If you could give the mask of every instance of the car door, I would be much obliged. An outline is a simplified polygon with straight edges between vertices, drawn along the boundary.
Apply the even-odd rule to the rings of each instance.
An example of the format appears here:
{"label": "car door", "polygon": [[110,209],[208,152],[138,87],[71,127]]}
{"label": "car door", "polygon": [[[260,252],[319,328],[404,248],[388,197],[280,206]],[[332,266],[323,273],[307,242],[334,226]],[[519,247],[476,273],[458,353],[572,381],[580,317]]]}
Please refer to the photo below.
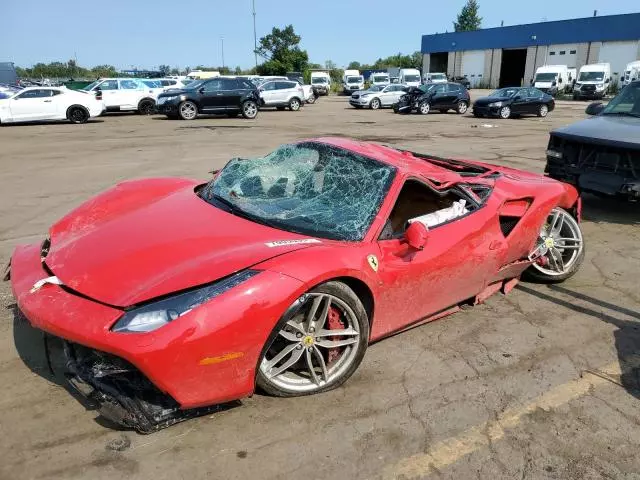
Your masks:
{"label": "car door", "polygon": [[220,111],[225,109],[222,87],[222,79],[217,78],[209,80],[202,85],[198,91],[200,95],[200,107],[203,112],[213,112]]}
{"label": "car door", "polygon": [[514,114],[524,114],[529,113],[530,109],[529,105],[528,90],[527,88],[520,88],[515,94],[511,106],[511,112]]}
{"label": "car door", "polygon": [[263,84],[260,88],[260,95],[262,99],[264,105],[270,106],[275,104],[277,96],[276,83],[275,81],[271,81]]}
{"label": "car door", "polygon": [[11,99],[10,104],[11,117],[16,121],[30,121],[45,120],[55,118],[57,114],[57,102],[54,102],[52,89],[43,88],[41,89],[31,89],[21,93]]}
{"label": "car door", "polygon": [[456,104],[458,98],[459,92],[459,85],[451,83],[446,83],[445,88],[444,97],[442,103],[443,107],[450,108],[454,108]]}
{"label": "car door", "polygon": [[395,85],[387,85],[381,92],[379,96],[382,105],[386,106],[390,106],[397,102],[398,99],[397,88]]}
{"label": "car door", "polygon": [[441,108],[446,108],[446,101],[447,97],[446,90],[446,84],[436,84],[430,92],[431,94],[431,100],[430,104],[432,108],[436,109]]}
{"label": "car door", "polygon": [[236,79],[226,78],[222,78],[221,81],[221,87],[220,104],[226,109],[232,109],[237,110],[239,105],[242,94],[241,90],[240,90],[238,81]]}
{"label": "car door", "polygon": [[[499,224],[493,209],[481,207],[452,220],[429,229],[426,245],[423,250],[413,250],[397,232],[395,215],[396,209],[402,210],[401,199],[406,188],[424,188],[431,196],[435,193],[419,179],[408,178],[387,221],[390,231],[385,235],[386,226],[377,242],[380,253],[377,272],[383,291],[377,304],[377,316],[383,321],[375,335],[388,333],[402,328],[409,324],[433,315],[479,294],[498,270],[501,259],[503,244],[494,240],[500,236]],[[411,211],[420,200],[409,197],[407,203]],[[415,216],[413,212],[406,212],[409,217]]]}
{"label": "car door", "polygon": [[138,108],[138,104],[145,93],[149,93],[150,96],[154,94],[149,92],[151,89],[141,82],[134,79],[122,79],[118,81],[119,83],[119,88],[120,108],[124,110],[133,110]]}
{"label": "car door", "polygon": [[[287,104],[293,93],[297,91],[297,83],[292,82],[288,81],[276,81],[276,102],[279,104]],[[302,97],[300,100],[303,101]]]}
{"label": "car door", "polygon": [[114,79],[110,80],[106,80],[102,82],[93,89],[102,91],[102,97],[106,108],[114,109],[115,107],[119,107],[122,103],[118,82],[117,80]]}
{"label": "car door", "polygon": [[527,108],[529,114],[538,113],[539,109],[543,102],[543,92],[535,88],[526,89],[528,93],[527,98],[528,96],[528,106]]}

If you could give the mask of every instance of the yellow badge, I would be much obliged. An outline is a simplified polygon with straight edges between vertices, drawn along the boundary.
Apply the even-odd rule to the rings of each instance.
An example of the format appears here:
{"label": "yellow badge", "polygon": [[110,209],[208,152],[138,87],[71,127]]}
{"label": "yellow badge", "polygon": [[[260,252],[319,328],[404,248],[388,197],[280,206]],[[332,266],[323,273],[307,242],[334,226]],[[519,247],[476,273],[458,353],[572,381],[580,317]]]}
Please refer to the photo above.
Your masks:
{"label": "yellow badge", "polygon": [[371,254],[367,256],[367,260],[371,268],[376,272],[378,271],[379,264],[376,256],[372,254]]}
{"label": "yellow badge", "polygon": [[551,237],[547,237],[545,240],[545,244],[547,248],[553,248],[555,245],[554,239]]}

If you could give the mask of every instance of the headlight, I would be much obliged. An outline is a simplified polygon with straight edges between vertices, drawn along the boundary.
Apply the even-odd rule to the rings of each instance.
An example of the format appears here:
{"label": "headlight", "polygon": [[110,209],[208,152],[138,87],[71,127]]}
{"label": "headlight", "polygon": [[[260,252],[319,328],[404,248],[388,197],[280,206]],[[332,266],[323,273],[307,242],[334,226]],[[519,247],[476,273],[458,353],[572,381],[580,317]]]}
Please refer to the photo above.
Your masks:
{"label": "headlight", "polygon": [[370,94],[368,93],[363,94],[361,96],[362,98],[370,96]]}
{"label": "headlight", "polygon": [[575,89],[580,89],[581,85],[580,83],[576,83],[574,86]]}
{"label": "headlight", "polygon": [[604,84],[597,84],[596,87],[597,90],[603,90],[604,88]]}
{"label": "headlight", "polygon": [[244,270],[212,284],[190,291],[183,293],[127,311],[113,326],[112,330],[116,332],[130,332],[137,333],[153,331],[175,320],[200,305],[216,297],[256,275],[260,271],[254,270]]}
{"label": "headlight", "polygon": [[160,97],[158,104],[159,103],[165,103],[176,99],[177,97],[178,99],[178,95],[172,95],[174,96],[170,96]]}
{"label": "headlight", "polygon": [[501,107],[503,106],[503,102],[499,101],[500,102],[494,102],[489,104],[489,107]]}

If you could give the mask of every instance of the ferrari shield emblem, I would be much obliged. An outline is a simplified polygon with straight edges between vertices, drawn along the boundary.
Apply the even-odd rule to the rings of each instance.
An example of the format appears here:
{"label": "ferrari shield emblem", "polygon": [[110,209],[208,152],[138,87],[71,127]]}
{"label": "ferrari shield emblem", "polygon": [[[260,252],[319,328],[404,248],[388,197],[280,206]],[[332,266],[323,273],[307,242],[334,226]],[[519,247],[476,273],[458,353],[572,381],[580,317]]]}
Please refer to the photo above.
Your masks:
{"label": "ferrari shield emblem", "polygon": [[367,260],[371,268],[376,272],[378,271],[379,264],[376,256],[372,254],[371,254],[367,256]]}

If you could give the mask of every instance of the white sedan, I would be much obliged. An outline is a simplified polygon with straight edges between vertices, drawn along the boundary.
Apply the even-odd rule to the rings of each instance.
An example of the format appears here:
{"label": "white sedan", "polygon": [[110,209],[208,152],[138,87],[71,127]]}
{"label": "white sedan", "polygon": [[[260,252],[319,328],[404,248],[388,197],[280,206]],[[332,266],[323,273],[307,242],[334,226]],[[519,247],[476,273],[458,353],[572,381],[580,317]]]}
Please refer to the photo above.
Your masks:
{"label": "white sedan", "polygon": [[399,101],[400,97],[406,93],[407,86],[400,84],[392,84],[387,86],[381,85],[376,85],[371,87],[367,90],[355,91],[350,98],[350,104],[356,108],[368,107],[372,109],[378,109],[384,107],[390,107]]}
{"label": "white sedan", "polygon": [[85,123],[89,118],[101,115],[105,109],[104,102],[93,94],[68,89],[64,87],[29,87],[22,89],[9,90],[0,92],[0,123],[11,123],[53,120],[67,120],[73,123]]}

